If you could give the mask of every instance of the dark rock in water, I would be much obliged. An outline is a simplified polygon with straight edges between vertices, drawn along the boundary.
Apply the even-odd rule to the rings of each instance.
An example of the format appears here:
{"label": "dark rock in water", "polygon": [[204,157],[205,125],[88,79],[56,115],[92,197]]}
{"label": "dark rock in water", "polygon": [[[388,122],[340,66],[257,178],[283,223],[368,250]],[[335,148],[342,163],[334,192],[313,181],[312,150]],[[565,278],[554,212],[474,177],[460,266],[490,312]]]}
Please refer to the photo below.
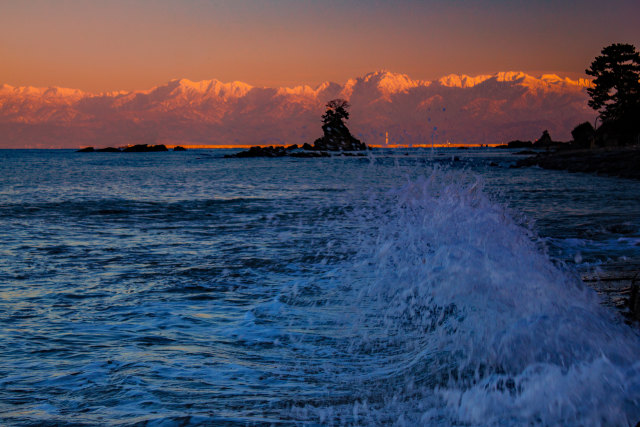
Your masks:
{"label": "dark rock in water", "polygon": [[559,148],[563,146],[569,145],[563,142],[557,141],[552,140],[550,135],[548,131],[544,130],[540,138],[533,143],[533,147],[539,149],[545,149],[549,150],[551,148]]}
{"label": "dark rock in water", "polygon": [[125,147],[121,152],[157,152],[168,151],[167,147],[163,144],[157,145],[152,145],[150,146],[146,144],[138,144],[131,146]]}
{"label": "dark rock in water", "polygon": [[637,273],[633,280],[631,285],[629,298],[627,302],[629,313],[630,318],[637,321],[640,320],[640,286],[638,282],[638,275]]}
{"label": "dark rock in water", "polygon": [[323,132],[323,136],[315,140],[313,150],[338,151],[359,151],[366,150],[367,146],[363,142],[352,136],[344,121],[349,119],[349,111],[348,113],[349,104],[346,100],[340,99],[335,99],[327,102],[325,114],[322,116],[323,122],[322,128]]}
{"label": "dark rock in water", "polygon": [[640,179],[640,146],[631,146],[633,147],[608,148],[577,150],[566,150],[548,153],[541,153],[535,156],[519,160],[514,167],[538,166],[545,169],[564,170],[571,172],[580,172],[591,173],[635,179]]}
{"label": "dark rock in water", "polygon": [[282,157],[287,155],[287,149],[283,146],[270,146],[266,147],[254,146],[249,149],[249,150],[234,154],[230,155],[225,155],[224,158],[240,158],[263,157]]}
{"label": "dark rock in water", "polygon": [[527,141],[515,140],[509,142],[505,145],[500,145],[496,147],[499,148],[507,148],[511,149],[516,148],[531,148],[533,147],[533,143],[531,141]]}
{"label": "dark rock in water", "polygon": [[489,166],[494,167],[498,167],[499,165],[498,163],[491,161],[493,162],[490,162]]}
{"label": "dark rock in water", "polygon": [[640,325],[640,274],[638,266],[634,261],[628,262],[623,261],[604,266],[596,271],[589,271],[581,274],[581,278],[584,283],[595,290],[602,298],[602,302],[604,305],[617,308],[626,319],[626,323]]}
{"label": "dark rock in water", "polygon": [[538,148],[547,147],[553,144],[553,142],[548,131],[544,129],[543,133],[540,138],[536,140],[533,144],[533,146]]}
{"label": "dark rock in water", "polygon": [[301,158],[320,157],[330,157],[329,151],[338,152],[364,151],[368,149],[367,145],[352,136],[344,122],[350,116],[346,109],[350,106],[347,101],[338,99],[327,102],[327,109],[323,117],[323,137],[316,139],[313,146],[304,142],[300,152],[298,144],[291,145],[286,147],[282,146],[275,146],[263,147],[255,146],[246,151],[234,154],[223,156],[227,158],[270,157],[279,157],[288,156]]}
{"label": "dark rock in water", "polygon": [[[165,145],[154,145],[140,144],[138,145],[130,146],[122,148],[118,148],[110,147],[95,149],[92,147],[88,147],[76,151],[78,152],[111,152],[115,153],[128,152],[156,152],[169,151]],[[176,147],[173,151],[185,151],[186,149],[182,147]]]}
{"label": "dark rock in water", "polygon": [[288,156],[292,157],[303,158],[324,157],[331,157],[331,156],[328,152],[324,151],[301,151],[303,152],[298,152],[292,153]]}
{"label": "dark rock in water", "polygon": [[187,149],[181,146],[175,146],[173,149],[173,151],[187,151]]}
{"label": "dark rock in water", "polygon": [[315,140],[313,148],[314,150],[337,151],[359,151],[366,150],[367,146],[359,140],[353,137],[346,127],[336,127],[338,128],[322,126],[326,134],[322,137]]}

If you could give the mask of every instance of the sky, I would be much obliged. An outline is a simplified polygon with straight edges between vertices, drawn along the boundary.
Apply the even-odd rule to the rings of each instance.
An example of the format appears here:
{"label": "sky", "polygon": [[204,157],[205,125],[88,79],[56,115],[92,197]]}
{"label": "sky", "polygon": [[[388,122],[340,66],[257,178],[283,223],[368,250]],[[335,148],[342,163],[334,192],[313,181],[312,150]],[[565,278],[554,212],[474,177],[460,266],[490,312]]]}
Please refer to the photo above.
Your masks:
{"label": "sky", "polygon": [[451,73],[474,75],[514,70],[537,73],[552,72],[575,77],[584,75],[584,70],[604,46],[615,42],[630,43],[640,48],[640,0],[584,1],[519,0],[467,1],[458,0],[394,1],[362,0],[319,1],[301,0],[208,1],[204,0],[167,1],[159,0],[12,1],[0,0],[0,83],[15,86],[62,86],[93,92],[145,89],[165,83],[174,78],[186,78],[196,81],[214,78],[226,82],[238,80],[257,86],[293,86],[301,84],[317,85],[325,81],[343,83],[348,79],[381,69],[404,73],[415,79],[432,80]]}

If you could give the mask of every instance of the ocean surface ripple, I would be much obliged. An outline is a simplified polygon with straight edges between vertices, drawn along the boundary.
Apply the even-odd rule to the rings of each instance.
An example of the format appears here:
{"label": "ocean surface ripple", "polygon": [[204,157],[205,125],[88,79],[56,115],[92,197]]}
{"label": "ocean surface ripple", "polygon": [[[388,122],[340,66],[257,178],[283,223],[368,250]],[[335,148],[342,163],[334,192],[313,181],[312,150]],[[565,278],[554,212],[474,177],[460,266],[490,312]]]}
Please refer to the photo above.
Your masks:
{"label": "ocean surface ripple", "polygon": [[81,154],[63,150],[3,150],[0,160],[0,424],[15,425],[363,425],[635,425],[640,419],[640,336],[602,296],[579,279],[583,274],[622,265],[638,268],[640,257],[640,189],[635,181],[537,169],[508,169],[514,160],[511,152],[496,150],[375,150],[368,158],[274,159],[223,159],[224,150],[121,154],[103,153]]}

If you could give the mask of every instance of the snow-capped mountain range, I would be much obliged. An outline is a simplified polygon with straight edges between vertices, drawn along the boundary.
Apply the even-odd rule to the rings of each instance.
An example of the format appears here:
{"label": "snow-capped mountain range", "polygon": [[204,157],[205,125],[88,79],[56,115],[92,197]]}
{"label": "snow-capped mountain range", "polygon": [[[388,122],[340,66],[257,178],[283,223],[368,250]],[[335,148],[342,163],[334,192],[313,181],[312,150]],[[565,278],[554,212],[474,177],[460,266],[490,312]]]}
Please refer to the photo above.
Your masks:
{"label": "snow-capped mountain range", "polygon": [[0,86],[0,148],[44,147],[117,146],[136,143],[157,143],[191,145],[228,145],[303,144],[321,136],[320,117],[328,100],[339,97],[347,99],[352,105],[349,126],[355,136],[372,145],[383,145],[387,131],[392,144],[447,142],[469,144],[499,143],[514,139],[536,139],[546,128],[554,139],[569,140],[572,128],[586,120],[594,120],[596,113],[588,107],[586,89],[592,83],[586,79],[574,80],[551,74],[535,77],[522,72],[503,72],[481,76],[450,75],[434,81],[415,80],[404,74],[378,71],[348,81],[344,84],[326,82],[316,87],[271,88],[255,87],[242,82],[223,83],[217,80],[192,81],[180,78],[145,91],[92,93],[57,87],[47,88]]}

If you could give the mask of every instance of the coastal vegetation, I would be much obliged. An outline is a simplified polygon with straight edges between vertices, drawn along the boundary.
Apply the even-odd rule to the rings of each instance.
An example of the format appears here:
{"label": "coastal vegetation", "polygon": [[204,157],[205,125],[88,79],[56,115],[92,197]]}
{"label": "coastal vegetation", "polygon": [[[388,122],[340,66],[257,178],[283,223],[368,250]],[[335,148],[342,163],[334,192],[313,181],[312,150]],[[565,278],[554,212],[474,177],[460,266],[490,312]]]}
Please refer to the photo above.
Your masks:
{"label": "coastal vegetation", "polygon": [[588,102],[589,106],[598,111],[602,124],[599,134],[601,140],[614,142],[614,145],[640,144],[640,54],[633,45],[615,43],[602,49],[602,55],[595,58],[585,73],[596,78],[593,81],[593,87],[586,89],[591,98]]}
{"label": "coastal vegetation", "polygon": [[544,139],[547,143],[513,141],[502,147],[509,148],[555,148],[553,152],[549,151],[518,161],[515,167],[530,166],[538,166],[549,169],[557,169],[575,172],[586,172],[637,179],[640,179],[640,54],[633,45],[616,43],[602,49],[602,55],[596,57],[585,72],[594,77],[593,86],[586,89],[590,97],[588,105],[599,113],[596,123],[600,120],[600,126],[594,126],[587,121],[576,126],[571,133],[573,140],[567,143],[554,142],[544,136],[539,141]]}

